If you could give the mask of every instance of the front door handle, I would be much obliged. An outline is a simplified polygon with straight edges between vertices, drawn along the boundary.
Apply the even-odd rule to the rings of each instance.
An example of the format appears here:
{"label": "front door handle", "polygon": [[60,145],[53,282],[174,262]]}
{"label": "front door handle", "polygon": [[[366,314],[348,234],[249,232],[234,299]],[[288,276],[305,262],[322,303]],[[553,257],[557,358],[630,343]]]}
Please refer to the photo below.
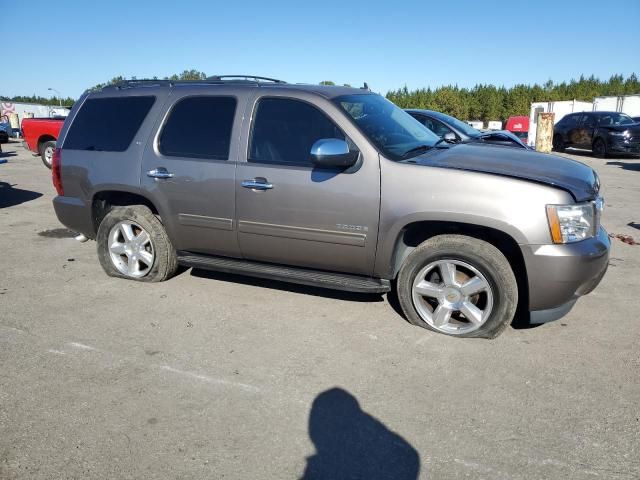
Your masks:
{"label": "front door handle", "polygon": [[273,185],[263,178],[254,178],[254,179],[242,181],[241,186],[245,188],[249,188],[255,190],[265,190],[272,189]]}
{"label": "front door handle", "polygon": [[154,169],[147,172],[147,176],[152,178],[159,179],[166,179],[174,177],[174,174],[167,171],[165,167],[159,167]]}

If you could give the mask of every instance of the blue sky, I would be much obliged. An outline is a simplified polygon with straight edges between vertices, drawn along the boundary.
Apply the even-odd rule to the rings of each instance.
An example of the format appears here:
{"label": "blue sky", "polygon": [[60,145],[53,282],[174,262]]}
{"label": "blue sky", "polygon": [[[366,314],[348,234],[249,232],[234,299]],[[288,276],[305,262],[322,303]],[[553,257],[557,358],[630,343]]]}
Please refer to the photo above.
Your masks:
{"label": "blue sky", "polygon": [[456,84],[466,87],[482,82],[508,86],[519,83],[569,80],[583,73],[607,78],[613,73],[640,73],[640,1],[623,2],[540,0],[533,2],[498,2],[489,0],[433,2],[425,1],[350,2],[346,1],[240,1],[230,2],[178,0],[167,2],[160,0],[46,0],[0,0],[1,22],[5,46],[0,76],[0,95],[52,95],[46,88],[53,87],[66,96],[77,97],[87,88],[118,75],[143,77],[164,76],[194,68],[210,74],[245,73],[281,78],[290,82],[318,83],[321,79],[361,86],[364,80],[376,91],[383,92],[406,85],[410,88]]}

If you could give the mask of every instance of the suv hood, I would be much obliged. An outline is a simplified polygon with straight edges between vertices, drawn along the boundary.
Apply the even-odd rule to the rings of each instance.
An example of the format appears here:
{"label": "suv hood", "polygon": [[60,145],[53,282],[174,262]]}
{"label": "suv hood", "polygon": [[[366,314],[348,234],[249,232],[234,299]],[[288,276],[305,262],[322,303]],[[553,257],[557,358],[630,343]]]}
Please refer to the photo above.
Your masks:
{"label": "suv hood", "polygon": [[632,123],[634,124],[618,125],[613,125],[601,126],[598,127],[608,131],[616,131],[620,132],[629,131],[631,135],[635,136],[640,134],[640,123]]}
{"label": "suv hood", "polygon": [[572,194],[577,202],[587,201],[595,198],[600,187],[598,177],[594,170],[583,163],[558,156],[540,153],[529,150],[482,144],[459,144],[450,148],[433,150],[412,159],[417,165],[464,170],[499,175],[542,183],[562,189]]}

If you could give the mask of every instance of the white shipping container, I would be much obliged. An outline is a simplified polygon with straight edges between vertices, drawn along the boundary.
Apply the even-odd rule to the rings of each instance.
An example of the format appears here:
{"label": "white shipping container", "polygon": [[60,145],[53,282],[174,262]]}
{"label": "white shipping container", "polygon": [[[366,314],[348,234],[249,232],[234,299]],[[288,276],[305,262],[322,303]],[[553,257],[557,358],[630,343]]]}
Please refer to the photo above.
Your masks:
{"label": "white shipping container", "polygon": [[468,123],[471,127],[476,129],[478,130],[482,130],[484,126],[483,122],[481,121],[468,121],[465,123]]}
{"label": "white shipping container", "polygon": [[640,94],[633,94],[635,95],[615,96],[610,96],[596,97],[594,100],[594,104],[593,111],[610,111],[621,112],[633,117],[640,116]]}
{"label": "white shipping container", "polygon": [[500,121],[488,121],[487,124],[487,129],[490,130],[495,131],[502,130],[502,122]]}
{"label": "white shipping container", "polygon": [[574,100],[570,100],[568,101],[542,102],[535,102],[531,104],[530,113],[530,123],[527,143],[531,146],[535,145],[537,125],[537,115],[540,113],[555,113],[554,120],[554,124],[559,122],[566,114],[576,112],[589,111],[593,111],[593,103],[589,102]]}

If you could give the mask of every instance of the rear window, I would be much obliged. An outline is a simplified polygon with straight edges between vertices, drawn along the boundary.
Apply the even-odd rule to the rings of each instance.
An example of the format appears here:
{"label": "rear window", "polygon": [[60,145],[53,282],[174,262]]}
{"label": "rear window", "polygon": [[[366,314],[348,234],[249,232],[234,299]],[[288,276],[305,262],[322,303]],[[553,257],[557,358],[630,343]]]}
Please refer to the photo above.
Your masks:
{"label": "rear window", "polygon": [[198,96],[200,97],[188,97],[178,101],[171,111],[159,139],[159,149],[162,155],[220,160],[227,160],[229,155],[231,136],[236,107],[236,99],[232,97]]}
{"label": "rear window", "polygon": [[155,96],[128,96],[124,97],[100,98],[87,99],[74,119],[64,142],[63,148],[74,150],[121,152],[127,150],[153,104],[155,100]]}

